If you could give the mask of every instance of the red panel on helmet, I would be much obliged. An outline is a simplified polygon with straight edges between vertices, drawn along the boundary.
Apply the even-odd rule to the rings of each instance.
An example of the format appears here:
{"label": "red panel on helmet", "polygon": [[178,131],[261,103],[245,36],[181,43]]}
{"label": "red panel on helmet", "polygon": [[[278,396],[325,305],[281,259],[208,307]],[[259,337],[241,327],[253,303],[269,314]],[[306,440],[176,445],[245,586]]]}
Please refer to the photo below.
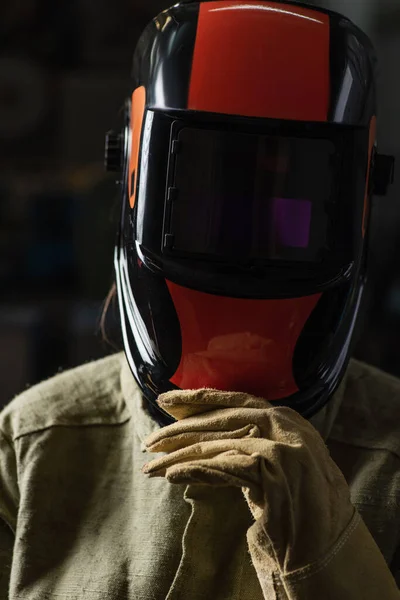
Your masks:
{"label": "red panel on helmet", "polygon": [[314,121],[327,121],[330,89],[330,32],[328,15],[314,10],[277,2],[231,1],[217,1],[200,4],[198,26],[193,61],[188,104],[189,109],[247,116]]}
{"label": "red panel on helmet", "polygon": [[170,381],[182,389],[196,389],[205,387],[225,390],[246,392],[272,401],[293,395],[298,389],[293,377],[292,364],[295,346],[307,320],[318,302],[320,294],[296,299],[270,300],[253,300],[228,298],[195,291],[166,281],[180,321],[182,340],[182,355],[180,365]]}
{"label": "red panel on helmet", "polygon": [[[326,121],[328,116],[330,87],[329,40],[329,17],[317,11],[293,5],[250,1],[219,1],[200,4],[200,9],[188,100],[188,109],[236,115],[309,121]],[[182,338],[182,355],[180,365],[170,381],[182,389],[209,387],[224,390],[245,391],[272,401],[287,397],[298,391],[292,368],[294,350],[300,335],[321,295],[293,299],[273,300],[254,300],[227,298],[195,291],[167,282],[180,322]]]}

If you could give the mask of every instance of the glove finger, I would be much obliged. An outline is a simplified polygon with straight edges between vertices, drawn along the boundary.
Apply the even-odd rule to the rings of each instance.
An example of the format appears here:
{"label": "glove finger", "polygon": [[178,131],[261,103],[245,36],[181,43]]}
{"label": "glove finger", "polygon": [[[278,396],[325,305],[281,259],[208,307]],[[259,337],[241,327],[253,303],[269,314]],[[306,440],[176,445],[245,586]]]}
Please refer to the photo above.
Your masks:
{"label": "glove finger", "polygon": [[265,409],[271,406],[266,400],[243,393],[239,392],[224,392],[219,390],[207,389],[201,389],[199,390],[173,390],[163,394],[158,397],[157,402],[161,408],[178,420],[180,420],[197,414],[201,414],[221,408],[230,408],[235,407]]}
{"label": "glove finger", "polygon": [[152,472],[161,468],[164,469],[171,467],[175,464],[191,462],[203,459],[208,459],[225,452],[235,453],[237,451],[232,446],[236,440],[218,440],[214,441],[193,444],[187,447],[182,448],[164,456],[155,459],[145,465],[142,469],[143,472],[149,474]]}
{"label": "glove finger", "polygon": [[229,470],[229,464],[231,464],[235,455],[242,457],[249,457],[253,460],[258,460],[262,458],[264,454],[268,454],[265,447],[273,445],[273,443],[260,438],[248,439],[238,439],[216,440],[197,443],[174,451],[169,454],[156,458],[145,465],[142,469],[144,473],[149,473],[160,468],[167,468],[175,464],[184,463],[202,460],[210,460],[220,456],[229,456],[229,463],[226,468]]}
{"label": "glove finger", "polygon": [[247,456],[238,456],[229,451],[214,458],[187,462],[173,465],[164,470],[164,472],[156,471],[149,476],[158,476],[163,475],[170,483],[198,484],[241,487],[246,486],[254,487],[258,484],[254,458]]}
{"label": "glove finger", "polygon": [[161,452],[171,452],[199,443],[213,441],[232,439],[244,439],[252,437],[260,437],[260,429],[250,424],[234,431],[183,431],[177,427],[175,430],[167,431],[168,427],[162,429],[149,437],[145,442],[147,451],[156,453]]}
{"label": "glove finger", "polygon": [[291,446],[301,444],[324,444],[323,440],[313,426],[294,411],[286,407],[275,407],[260,409],[240,407],[242,408],[226,408],[213,410],[206,414],[191,416],[159,430],[150,435],[146,441],[148,448],[158,443],[161,439],[175,436],[189,432],[212,432],[235,431],[250,425],[258,428],[249,433],[250,437],[261,437],[283,443]]}
{"label": "glove finger", "polygon": [[170,437],[189,432],[221,432],[226,431],[230,432],[251,426],[257,426],[259,429],[259,435],[255,428],[252,434],[256,437],[261,435],[261,429],[265,427],[268,422],[268,418],[267,411],[263,411],[255,409],[249,409],[225,408],[227,409],[216,410],[206,414],[193,416],[177,422],[153,432],[146,440],[146,444],[150,446],[165,438]]}
{"label": "glove finger", "polygon": [[256,455],[251,456],[238,453],[236,450],[228,449],[213,456],[199,457],[189,457],[185,460],[176,460],[173,462],[160,459],[156,459],[143,467],[142,471],[151,476],[166,476],[167,478],[178,469],[178,471],[181,475],[185,472],[190,475],[193,469],[201,466],[206,469],[213,469],[225,473],[226,478],[232,478],[242,486],[252,486],[260,483],[258,462],[260,458]]}
{"label": "glove finger", "polygon": [[223,471],[213,466],[210,466],[206,464],[195,464],[183,465],[177,465],[167,470],[165,477],[170,483],[177,484],[184,484],[188,485],[193,484],[215,486],[221,487],[230,486],[242,488],[243,484],[241,477]]}
{"label": "glove finger", "polygon": [[[183,463],[210,456],[210,450],[209,445],[216,442],[205,442],[203,443],[193,444],[187,447],[182,448],[172,452],[171,453],[155,459],[144,465],[142,469],[144,473],[149,474],[160,469],[165,469],[179,463]],[[217,442],[217,448],[215,448],[213,455],[218,454],[225,449],[221,448],[221,444]]]}

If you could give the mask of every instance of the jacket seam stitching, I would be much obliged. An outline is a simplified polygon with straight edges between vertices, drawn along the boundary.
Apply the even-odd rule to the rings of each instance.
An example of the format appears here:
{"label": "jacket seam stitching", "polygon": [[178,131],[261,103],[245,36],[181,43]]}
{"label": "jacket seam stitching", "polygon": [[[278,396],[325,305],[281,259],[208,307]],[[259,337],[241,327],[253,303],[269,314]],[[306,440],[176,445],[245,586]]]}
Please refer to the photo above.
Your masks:
{"label": "jacket seam stitching", "polygon": [[352,520],[345,531],[325,558],[318,562],[307,566],[297,572],[285,574],[283,576],[288,583],[295,583],[309,578],[319,573],[329,565],[329,564],[345,545],[360,523],[362,518],[360,516],[356,511]]}
{"label": "jacket seam stitching", "polygon": [[131,420],[131,416],[129,416],[122,421],[114,423],[84,423],[80,424],[64,423],[55,423],[20,433],[13,438],[12,438],[14,443],[22,438],[55,428],[78,428],[101,427],[105,427],[120,426],[124,425]]}

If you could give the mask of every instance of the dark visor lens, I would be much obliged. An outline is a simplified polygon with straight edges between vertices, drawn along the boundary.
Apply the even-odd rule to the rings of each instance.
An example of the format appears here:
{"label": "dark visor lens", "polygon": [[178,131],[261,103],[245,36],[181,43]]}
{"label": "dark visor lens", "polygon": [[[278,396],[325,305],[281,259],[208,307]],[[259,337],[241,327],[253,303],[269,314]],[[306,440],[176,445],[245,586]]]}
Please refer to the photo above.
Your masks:
{"label": "dark visor lens", "polygon": [[269,136],[185,127],[178,133],[179,151],[176,158],[174,182],[176,197],[170,217],[170,232],[173,236],[173,249],[181,252],[225,258],[276,259],[295,261],[319,261],[327,246],[327,233],[332,206],[334,182],[338,174],[335,144],[328,139]]}

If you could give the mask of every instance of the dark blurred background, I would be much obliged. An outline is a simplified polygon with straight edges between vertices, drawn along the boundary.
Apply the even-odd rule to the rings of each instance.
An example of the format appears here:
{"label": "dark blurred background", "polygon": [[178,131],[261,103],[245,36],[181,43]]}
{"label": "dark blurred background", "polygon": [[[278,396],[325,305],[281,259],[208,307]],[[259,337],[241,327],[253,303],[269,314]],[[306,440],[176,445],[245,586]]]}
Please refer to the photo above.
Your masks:
{"label": "dark blurred background", "polygon": [[[113,179],[103,171],[103,143],[105,131],[116,124],[125,98],[132,91],[129,78],[132,53],[139,34],[147,21],[169,5],[168,1],[129,0],[2,0],[0,9],[0,406],[27,387],[59,371],[105,355],[114,350],[101,339],[99,324],[103,303],[113,280],[112,266],[118,197]],[[399,175],[389,197],[375,200],[372,229],[368,318],[356,353],[359,357],[400,376],[400,235]],[[400,0],[326,0],[320,4],[348,15],[369,34],[375,43],[379,59],[379,145],[382,152],[395,154],[399,164],[400,144],[400,79],[398,75],[398,60],[400,56]],[[111,315],[109,326],[112,335],[119,330]]]}

